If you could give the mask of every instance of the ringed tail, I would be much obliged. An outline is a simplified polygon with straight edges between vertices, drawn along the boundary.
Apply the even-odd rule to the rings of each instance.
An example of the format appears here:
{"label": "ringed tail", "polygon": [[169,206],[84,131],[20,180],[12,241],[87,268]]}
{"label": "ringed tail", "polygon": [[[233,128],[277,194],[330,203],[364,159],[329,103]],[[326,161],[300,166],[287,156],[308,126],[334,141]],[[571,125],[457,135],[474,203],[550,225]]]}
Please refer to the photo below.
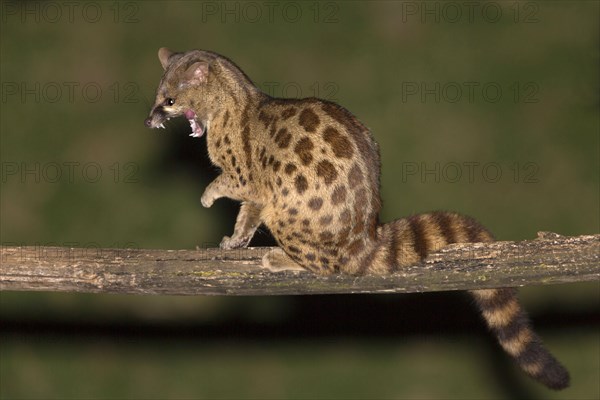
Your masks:
{"label": "ringed tail", "polygon": [[[493,235],[477,221],[469,217],[455,213],[438,211],[433,213],[421,214],[393,221],[380,227],[380,238],[379,245],[368,268],[369,272],[379,273],[399,271],[404,266],[413,265],[422,260],[431,252],[453,243],[489,242],[494,241]],[[534,332],[525,311],[521,307],[517,298],[517,290],[513,288],[470,290],[469,292],[473,297],[487,325],[497,338],[501,346],[517,363],[524,372],[549,388],[559,390],[568,387],[570,379],[568,371],[558,362],[542,344],[541,340]]]}

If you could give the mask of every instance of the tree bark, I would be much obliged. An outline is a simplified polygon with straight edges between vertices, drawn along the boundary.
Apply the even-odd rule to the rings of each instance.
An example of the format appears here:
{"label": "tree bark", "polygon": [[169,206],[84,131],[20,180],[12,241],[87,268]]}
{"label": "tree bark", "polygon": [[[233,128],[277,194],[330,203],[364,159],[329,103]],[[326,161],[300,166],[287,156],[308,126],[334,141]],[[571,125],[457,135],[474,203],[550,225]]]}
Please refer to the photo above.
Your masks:
{"label": "tree bark", "polygon": [[518,242],[500,242],[451,245],[431,255],[422,263],[404,268],[401,272],[385,276],[361,276],[336,275],[324,277],[305,272],[286,272],[272,273],[261,268],[261,258],[271,248],[251,248],[227,251],[213,248],[197,250],[159,250],[5,246],[1,247],[0,291],[39,291],[181,295],[280,295],[358,293],[398,293],[477,289],[500,287],[514,287],[600,280],[600,235],[566,237],[551,233],[538,233],[538,239]]}

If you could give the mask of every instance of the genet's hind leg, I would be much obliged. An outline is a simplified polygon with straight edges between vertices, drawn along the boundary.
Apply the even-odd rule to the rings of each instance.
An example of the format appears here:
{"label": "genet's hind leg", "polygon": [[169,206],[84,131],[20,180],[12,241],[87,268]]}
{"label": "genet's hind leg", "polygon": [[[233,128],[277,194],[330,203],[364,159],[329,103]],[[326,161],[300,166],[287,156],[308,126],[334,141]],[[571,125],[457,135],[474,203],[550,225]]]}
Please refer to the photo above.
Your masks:
{"label": "genet's hind leg", "polygon": [[220,248],[228,250],[247,247],[254,234],[261,222],[260,217],[261,208],[256,204],[248,202],[243,202],[237,217],[233,235],[230,237],[225,235],[220,244]]}
{"label": "genet's hind leg", "polygon": [[277,248],[270,251],[263,256],[262,263],[262,267],[269,270],[273,272],[286,271],[305,271],[307,270],[293,260],[280,248]]}

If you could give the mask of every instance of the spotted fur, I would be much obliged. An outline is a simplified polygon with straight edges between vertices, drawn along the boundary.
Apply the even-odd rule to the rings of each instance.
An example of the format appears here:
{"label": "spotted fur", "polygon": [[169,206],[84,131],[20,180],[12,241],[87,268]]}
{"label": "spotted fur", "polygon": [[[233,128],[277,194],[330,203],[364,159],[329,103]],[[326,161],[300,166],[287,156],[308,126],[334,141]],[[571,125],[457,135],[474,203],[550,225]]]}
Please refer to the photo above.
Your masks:
{"label": "spotted fur", "polygon": [[[207,146],[210,159],[223,173],[206,188],[201,203],[209,208],[217,198],[228,197],[242,202],[233,235],[222,240],[221,247],[229,249],[247,246],[258,226],[263,223],[273,234],[281,248],[266,255],[263,264],[270,269],[304,269],[323,275],[342,273],[355,275],[392,273],[419,262],[430,253],[452,243],[493,241],[492,235],[475,220],[455,213],[439,212],[416,215],[383,224],[379,221],[381,202],[379,192],[380,161],[378,147],[369,130],[346,109],[334,103],[314,98],[302,99],[277,99],[263,94],[233,62],[215,53],[197,50],[184,53],[174,53],[162,48],[158,55],[165,71],[157,92],[156,102],[145,125],[159,127],[166,119],[180,115],[192,116],[191,127],[208,127]],[[485,289],[471,292],[489,327],[509,355],[513,357],[526,373],[553,389],[568,387],[569,374],[540,343],[518,302],[515,289]]]}

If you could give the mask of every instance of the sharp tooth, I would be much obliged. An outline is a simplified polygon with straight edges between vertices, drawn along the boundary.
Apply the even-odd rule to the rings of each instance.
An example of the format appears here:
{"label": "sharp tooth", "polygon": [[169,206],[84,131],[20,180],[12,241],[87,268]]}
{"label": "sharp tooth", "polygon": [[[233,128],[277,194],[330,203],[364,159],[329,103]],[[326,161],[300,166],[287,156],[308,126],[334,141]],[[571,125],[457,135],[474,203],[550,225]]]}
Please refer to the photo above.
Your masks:
{"label": "sharp tooth", "polygon": [[161,123],[159,126],[160,128],[165,129],[164,123]]}

